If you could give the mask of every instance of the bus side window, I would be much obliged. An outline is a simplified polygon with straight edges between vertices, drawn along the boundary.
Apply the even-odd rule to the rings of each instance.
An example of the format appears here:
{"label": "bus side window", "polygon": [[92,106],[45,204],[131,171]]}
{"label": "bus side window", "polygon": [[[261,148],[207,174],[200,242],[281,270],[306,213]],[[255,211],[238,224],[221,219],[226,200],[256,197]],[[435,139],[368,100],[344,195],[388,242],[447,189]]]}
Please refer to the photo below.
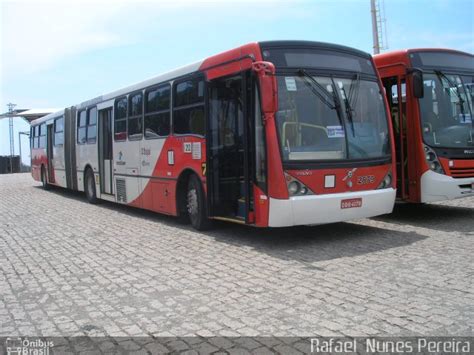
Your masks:
{"label": "bus side window", "polygon": [[77,122],[77,142],[78,144],[82,144],[86,143],[87,135],[87,123],[86,110],[83,110],[79,112]]}
{"label": "bus side window", "polygon": [[96,142],[97,124],[97,109],[98,108],[94,107],[88,110],[86,137],[88,145],[89,144],[93,144]]}
{"label": "bus side window", "polygon": [[38,127],[40,126],[34,126],[36,127],[32,127],[31,140],[31,144],[32,148],[37,148],[38,146],[37,142],[38,136]]}
{"label": "bus side window", "polygon": [[44,123],[42,124],[41,124],[39,128],[40,128],[39,144],[39,148],[45,148],[46,146],[46,124]]}
{"label": "bus side window", "polygon": [[205,132],[204,94],[204,81],[200,78],[196,78],[181,82],[175,85],[174,92],[173,128],[174,133],[179,134],[194,134],[204,136]]}
{"label": "bus side window", "polygon": [[36,126],[35,129],[35,148],[39,148],[39,132],[40,126]]}
{"label": "bus side window", "polygon": [[127,97],[123,97],[116,100],[115,104],[114,121],[114,141],[121,141],[126,140],[127,134]]}
{"label": "bus side window", "polygon": [[63,122],[63,117],[61,116],[54,121],[54,146],[58,146],[63,145],[64,141]]}
{"label": "bus side window", "polygon": [[144,125],[145,139],[153,139],[168,136],[170,132],[170,101],[171,89],[169,83],[161,86],[147,90],[145,96],[146,99],[145,104],[145,110]]}
{"label": "bus side window", "polygon": [[129,140],[138,140],[142,138],[143,130],[143,116],[142,118],[143,110],[143,96],[142,91],[138,93],[130,94],[129,97],[129,103],[128,126],[128,136]]}

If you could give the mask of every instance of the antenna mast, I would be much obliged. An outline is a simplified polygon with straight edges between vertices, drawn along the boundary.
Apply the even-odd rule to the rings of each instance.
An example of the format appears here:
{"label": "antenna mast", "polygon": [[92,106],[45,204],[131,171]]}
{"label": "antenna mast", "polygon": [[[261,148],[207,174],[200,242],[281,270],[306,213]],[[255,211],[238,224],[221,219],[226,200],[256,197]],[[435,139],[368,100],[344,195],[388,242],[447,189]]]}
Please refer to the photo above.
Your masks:
{"label": "antenna mast", "polygon": [[9,130],[10,150],[10,173],[13,173],[13,166],[14,146],[14,125],[13,121],[14,109],[16,105],[17,104],[9,103],[7,105],[9,112]]}
{"label": "antenna mast", "polygon": [[381,50],[388,49],[387,40],[386,26],[385,9],[384,0],[380,0],[382,1],[382,7],[379,0],[370,0],[371,4],[372,31],[373,35],[373,54],[379,54]]}

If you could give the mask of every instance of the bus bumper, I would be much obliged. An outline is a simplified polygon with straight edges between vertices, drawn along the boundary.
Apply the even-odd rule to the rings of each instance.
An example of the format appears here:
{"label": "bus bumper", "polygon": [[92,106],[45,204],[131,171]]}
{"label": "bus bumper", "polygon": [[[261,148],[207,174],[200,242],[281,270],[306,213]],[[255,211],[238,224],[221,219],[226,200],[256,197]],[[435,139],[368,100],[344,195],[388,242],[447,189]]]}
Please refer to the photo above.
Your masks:
{"label": "bus bumper", "polygon": [[434,172],[430,170],[424,173],[421,177],[421,202],[423,203],[455,199],[470,196],[474,196],[474,177],[470,178],[455,178]]}
{"label": "bus bumper", "polygon": [[[375,216],[392,212],[396,195],[396,190],[392,188],[387,189],[320,195],[298,196],[283,200],[270,198],[269,211],[269,227],[282,227],[300,225],[325,224]],[[350,199],[362,199],[362,203],[360,207],[342,208],[342,201]]]}

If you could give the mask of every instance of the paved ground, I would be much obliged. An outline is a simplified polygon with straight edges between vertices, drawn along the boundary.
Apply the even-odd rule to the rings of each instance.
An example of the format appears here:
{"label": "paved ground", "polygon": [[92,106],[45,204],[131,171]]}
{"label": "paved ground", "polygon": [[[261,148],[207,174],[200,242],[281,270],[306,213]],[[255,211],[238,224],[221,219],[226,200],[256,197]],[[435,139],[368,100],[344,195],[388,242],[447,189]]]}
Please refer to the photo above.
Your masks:
{"label": "paved ground", "polygon": [[229,336],[249,335],[300,336],[339,335],[474,335],[474,197],[443,204],[421,206],[399,205],[393,215],[316,227],[303,227],[273,230],[262,230],[222,223],[213,231],[200,233],[178,224],[171,218],[108,203],[95,206],[87,204],[83,195],[60,190],[44,191],[26,174],[0,176],[0,336],[110,335],[115,336],[153,335],[158,336],[218,335]]}

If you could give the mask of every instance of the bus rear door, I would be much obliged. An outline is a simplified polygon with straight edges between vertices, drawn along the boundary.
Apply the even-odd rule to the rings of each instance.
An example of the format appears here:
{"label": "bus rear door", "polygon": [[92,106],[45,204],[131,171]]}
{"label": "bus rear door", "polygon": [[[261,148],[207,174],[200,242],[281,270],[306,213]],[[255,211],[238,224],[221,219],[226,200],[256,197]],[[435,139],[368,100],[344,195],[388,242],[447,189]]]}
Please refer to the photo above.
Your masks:
{"label": "bus rear door", "polygon": [[101,194],[113,194],[113,162],[112,139],[112,107],[109,108],[101,109],[98,116],[99,122],[98,142],[99,154],[99,166],[100,184]]}

